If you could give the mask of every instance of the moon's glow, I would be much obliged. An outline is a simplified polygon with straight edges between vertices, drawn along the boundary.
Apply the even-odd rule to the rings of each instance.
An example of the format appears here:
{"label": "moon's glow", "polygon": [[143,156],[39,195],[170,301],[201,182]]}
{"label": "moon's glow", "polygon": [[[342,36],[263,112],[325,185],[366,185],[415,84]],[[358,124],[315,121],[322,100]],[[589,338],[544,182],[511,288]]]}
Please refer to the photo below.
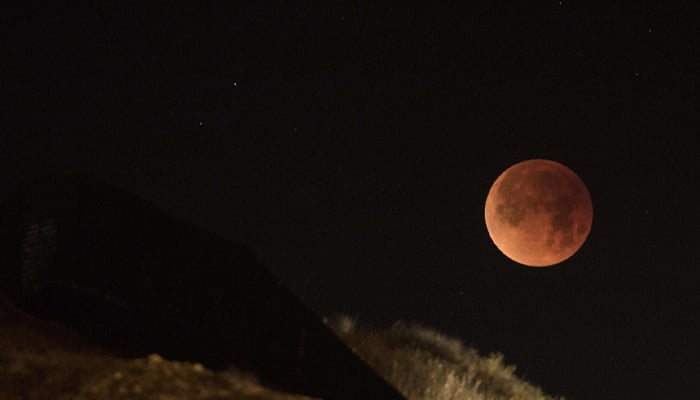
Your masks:
{"label": "moon's glow", "polygon": [[586,187],[576,174],[564,165],[550,160],[534,159],[515,164],[502,173],[493,184],[486,199],[485,210],[486,225],[490,236],[497,247],[508,257],[517,262],[528,266],[539,267],[551,266],[569,258],[581,247],[590,232],[592,220],[592,202]]}

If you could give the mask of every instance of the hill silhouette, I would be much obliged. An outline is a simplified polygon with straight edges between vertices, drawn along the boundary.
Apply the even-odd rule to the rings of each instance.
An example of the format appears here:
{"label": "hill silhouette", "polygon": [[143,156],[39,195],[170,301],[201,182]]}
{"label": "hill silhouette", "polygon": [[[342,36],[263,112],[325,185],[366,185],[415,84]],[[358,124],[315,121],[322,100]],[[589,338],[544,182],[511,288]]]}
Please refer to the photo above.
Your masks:
{"label": "hill silhouette", "polygon": [[399,393],[355,354],[260,263],[252,250],[165,214],[152,205],[127,192],[102,184],[87,176],[64,174],[40,177],[27,182],[5,202],[0,213],[0,289],[25,312],[41,318],[61,321],[102,346],[121,355],[140,356],[156,353],[173,360],[200,362],[206,367],[217,370],[232,366],[256,374],[262,383],[281,390],[329,399],[404,399]]}

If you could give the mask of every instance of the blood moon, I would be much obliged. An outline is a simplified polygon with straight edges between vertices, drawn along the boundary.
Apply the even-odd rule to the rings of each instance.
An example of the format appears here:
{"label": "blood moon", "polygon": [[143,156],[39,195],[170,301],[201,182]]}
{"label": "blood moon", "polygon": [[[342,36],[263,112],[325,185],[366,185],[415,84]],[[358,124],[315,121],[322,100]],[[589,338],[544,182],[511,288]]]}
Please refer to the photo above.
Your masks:
{"label": "blood moon", "polygon": [[485,205],[485,220],[488,232],[495,245],[509,258],[524,265],[534,267],[546,267],[562,262],[577,252],[588,236],[591,228],[593,212],[591,199],[587,188],[577,175],[567,167],[555,161],[540,159],[532,159],[515,164],[504,171],[494,182],[488,194]]}

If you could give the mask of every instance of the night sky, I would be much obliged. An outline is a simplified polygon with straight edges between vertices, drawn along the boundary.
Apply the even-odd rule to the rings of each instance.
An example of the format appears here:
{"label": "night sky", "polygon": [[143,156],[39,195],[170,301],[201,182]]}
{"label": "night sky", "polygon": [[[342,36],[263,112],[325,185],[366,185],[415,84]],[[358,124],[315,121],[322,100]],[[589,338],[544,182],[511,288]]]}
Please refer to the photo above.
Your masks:
{"label": "night sky", "polygon": [[[179,9],[154,7],[23,9],[3,13],[3,97],[0,157],[0,197],[5,197],[24,174],[49,169],[90,173],[133,192],[173,214],[256,250],[264,264],[320,316],[342,311],[380,328],[400,319],[418,322],[474,345],[484,353],[499,351],[527,380],[573,399],[696,398],[700,392],[700,270],[697,259],[700,192],[697,155],[700,66],[692,60],[699,51],[700,25],[684,7],[584,9],[572,3],[555,1],[532,8],[453,6],[366,6],[351,1],[309,8],[258,4],[223,9],[200,6]],[[548,269],[527,268],[510,261],[492,244],[484,224],[483,205],[491,184],[508,166],[530,158],[548,158],[567,165],[588,185],[595,216],[589,239],[571,259]]]}

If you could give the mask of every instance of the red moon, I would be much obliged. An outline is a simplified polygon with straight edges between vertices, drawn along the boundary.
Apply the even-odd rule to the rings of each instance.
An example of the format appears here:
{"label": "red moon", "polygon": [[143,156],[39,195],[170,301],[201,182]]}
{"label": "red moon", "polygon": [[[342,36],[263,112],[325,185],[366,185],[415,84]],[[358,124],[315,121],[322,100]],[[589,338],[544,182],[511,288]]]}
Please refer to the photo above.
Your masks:
{"label": "red moon", "polygon": [[494,182],[488,194],[485,205],[485,220],[488,232],[495,245],[509,258],[521,264],[532,267],[545,267],[560,263],[575,254],[588,237],[591,227],[593,214],[591,198],[585,185],[575,173],[567,167],[555,161],[540,159],[532,159],[515,164],[503,172]]}

